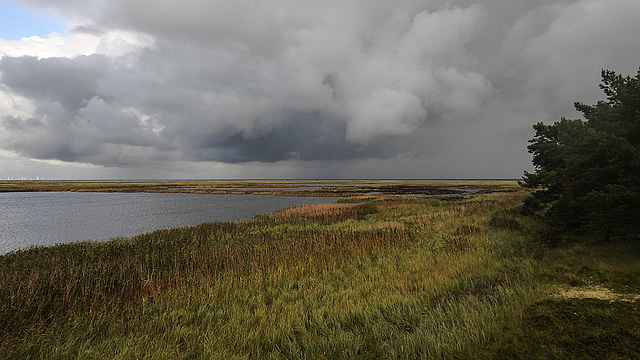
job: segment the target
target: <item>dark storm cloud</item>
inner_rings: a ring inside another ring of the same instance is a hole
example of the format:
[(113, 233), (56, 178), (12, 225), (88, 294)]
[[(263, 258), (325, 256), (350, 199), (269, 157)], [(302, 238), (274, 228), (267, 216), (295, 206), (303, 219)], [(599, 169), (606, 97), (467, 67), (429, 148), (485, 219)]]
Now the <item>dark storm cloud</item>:
[[(136, 43), (120, 37), (103, 38), (94, 55), (62, 58), (4, 57), (0, 62), (0, 90), (21, 96), (30, 103), (32, 113), (9, 113), (2, 116), (2, 148), (34, 158), (73, 161), (109, 166), (140, 166), (147, 162), (198, 161), (245, 162), (312, 161), (412, 157), (439, 161), (442, 169), (457, 161), (461, 167), (483, 162), (486, 169), (502, 166), (522, 169), (530, 124), (570, 114), (573, 101), (595, 101), (599, 71), (603, 67), (634, 74), (640, 42), (631, 35), (640, 32), (634, 13), (640, 12), (640, 3), (633, 0), (515, 1), (498, 0), (468, 1), (405, 0), (397, 2), (377, 0), (338, 1), (238, 0), (195, 1), (187, 4), (167, 0), (119, 1), (83, 1), (78, 7), (69, 2), (23, 1), (28, 5), (64, 14), (75, 23), (75, 31), (98, 35), (120, 30), (150, 40)], [(513, 158), (505, 157), (516, 143), (522, 144)]]
[(340, 160), (375, 157), (380, 158), (387, 158), (396, 154), (402, 147), (406, 139), (399, 139), (395, 142), (387, 140), (384, 145), (374, 141), (364, 145), (351, 143), (344, 138), (345, 131), (343, 123), (329, 121), (320, 119), (317, 115), (299, 114), (299, 116), (294, 116), (281, 128), (277, 128), (255, 137), (248, 138), (239, 133), (229, 134), (221, 136), (204, 136), (201, 142), (190, 141), (191, 147), (186, 150), (190, 157), (197, 160), (215, 160), (232, 163), (253, 161), (268, 162), (275, 162), (284, 159), (293, 159), (306, 161), (323, 160)]

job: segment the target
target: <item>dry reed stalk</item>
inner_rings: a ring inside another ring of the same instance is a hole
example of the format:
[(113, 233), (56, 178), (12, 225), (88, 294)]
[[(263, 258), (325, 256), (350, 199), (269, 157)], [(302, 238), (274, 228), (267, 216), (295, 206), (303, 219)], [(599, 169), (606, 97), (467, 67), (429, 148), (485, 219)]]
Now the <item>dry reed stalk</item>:
[(271, 219), (283, 220), (300, 218), (327, 219), (338, 217), (351, 209), (361, 204), (318, 204), (316, 205), (303, 205), (290, 208), (267, 215)]

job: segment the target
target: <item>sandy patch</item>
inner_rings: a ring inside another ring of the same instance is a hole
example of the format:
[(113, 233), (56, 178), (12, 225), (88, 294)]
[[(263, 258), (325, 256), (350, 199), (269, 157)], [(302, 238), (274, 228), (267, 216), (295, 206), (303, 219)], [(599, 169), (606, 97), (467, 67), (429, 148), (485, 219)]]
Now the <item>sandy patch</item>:
[(573, 298), (584, 299), (588, 298), (612, 301), (621, 301), (632, 302), (640, 299), (640, 294), (625, 294), (617, 293), (603, 286), (595, 285), (597, 286), (580, 287), (568, 289), (560, 289), (551, 297), (558, 298)]

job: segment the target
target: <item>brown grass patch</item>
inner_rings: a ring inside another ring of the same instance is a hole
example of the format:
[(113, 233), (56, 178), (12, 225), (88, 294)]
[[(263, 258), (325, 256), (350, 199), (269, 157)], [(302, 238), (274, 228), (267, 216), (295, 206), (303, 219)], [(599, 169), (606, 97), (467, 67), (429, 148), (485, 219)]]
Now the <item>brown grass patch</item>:
[(302, 218), (318, 220), (336, 220), (352, 218), (358, 218), (362, 213), (365, 207), (365, 204), (318, 204), (314, 205), (303, 205), (285, 209), (268, 215), (268, 218), (276, 220), (283, 220), (298, 219)]

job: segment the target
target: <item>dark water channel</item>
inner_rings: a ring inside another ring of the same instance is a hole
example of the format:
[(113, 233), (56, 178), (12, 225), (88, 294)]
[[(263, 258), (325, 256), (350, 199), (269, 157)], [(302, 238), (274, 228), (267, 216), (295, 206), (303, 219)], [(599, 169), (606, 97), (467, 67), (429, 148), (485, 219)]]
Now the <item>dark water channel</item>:
[(235, 221), (296, 205), (328, 203), (336, 198), (249, 195), (220, 195), (165, 193), (93, 193), (71, 192), (15, 192), (13, 193), (0, 193), (0, 255), (10, 251), (34, 245), (50, 245), (85, 240), (103, 240), (115, 237), (130, 236), (162, 228), (199, 224), (205, 222)]

